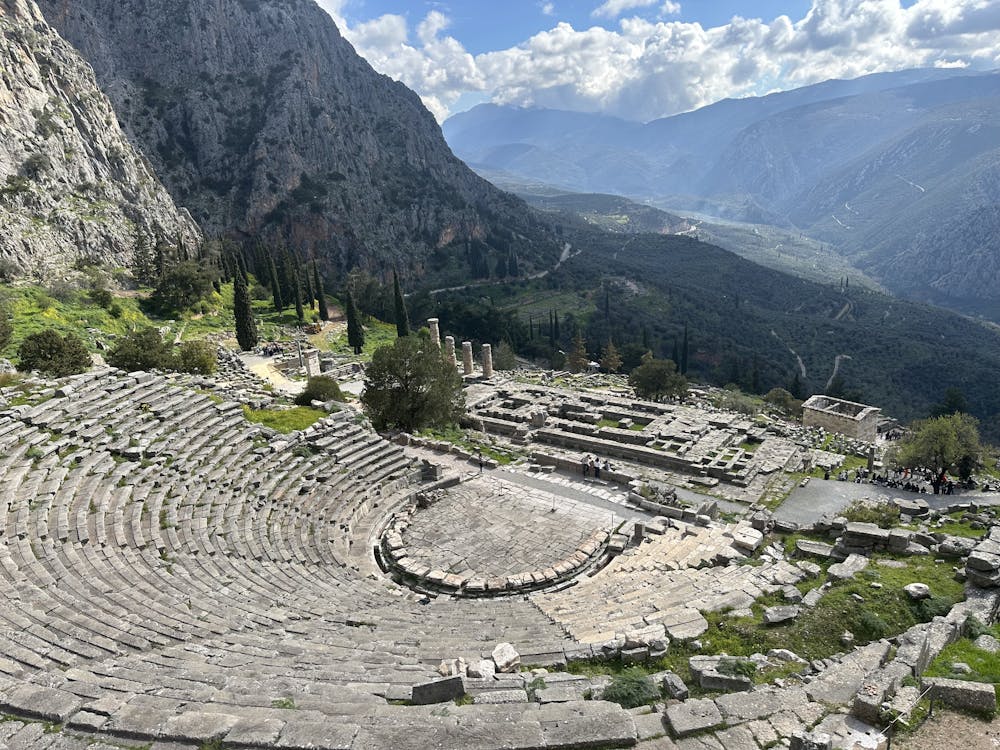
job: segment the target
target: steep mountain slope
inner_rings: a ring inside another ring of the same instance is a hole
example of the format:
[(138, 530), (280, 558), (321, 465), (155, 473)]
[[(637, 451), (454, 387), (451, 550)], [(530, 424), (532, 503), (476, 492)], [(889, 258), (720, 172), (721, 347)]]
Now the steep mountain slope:
[(495, 255), (515, 251), (525, 270), (558, 257), (557, 244), (519, 200), (492, 187), (451, 154), (436, 123), (412, 91), (373, 70), (340, 35), (330, 17), (311, 0), (219, 0), (213, 3), (192, 3), (187, 0), (41, 0), (45, 16), (90, 60), (134, 143), (142, 146), (173, 196), (182, 196), (206, 232), (278, 239), (344, 270), (359, 264), (378, 269), (398, 264), (406, 274), (460, 275), (470, 243), (482, 243), (477, 251)]
[(71, 46), (47, 25), (34, 0), (1, 0), (0, 11), (0, 185), (0, 260), (9, 272), (47, 278), (82, 257), (117, 266), (125, 265), (135, 245), (137, 232), (174, 241), (178, 236), (191, 243), (200, 233), (188, 213), (177, 208), (143, 157), (133, 148), (119, 128), (110, 104), (98, 88), (92, 71)]
[(792, 220), (840, 248), (857, 265), (884, 279), (889, 287), (909, 296), (1000, 320), (1000, 102), (1000, 97), (968, 105), (942, 108), (919, 126), (855, 158), (845, 167), (799, 196), (791, 212)]

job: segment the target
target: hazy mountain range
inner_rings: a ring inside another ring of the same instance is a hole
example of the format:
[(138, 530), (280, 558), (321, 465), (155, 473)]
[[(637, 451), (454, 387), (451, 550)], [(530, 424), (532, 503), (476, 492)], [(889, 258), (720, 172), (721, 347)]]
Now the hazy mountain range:
[(445, 121), (444, 132), (455, 152), (477, 168), (577, 191), (623, 194), (683, 213), (685, 209), (748, 222), (771, 224), (804, 232), (825, 242), (897, 293), (995, 317), (1000, 316), (1000, 275), (995, 238), (1000, 227), (1000, 73), (974, 75), (951, 70), (919, 70), (870, 76), (852, 81), (833, 81), (764, 97), (725, 101), (688, 113), (643, 124), (598, 115), (482, 105)]

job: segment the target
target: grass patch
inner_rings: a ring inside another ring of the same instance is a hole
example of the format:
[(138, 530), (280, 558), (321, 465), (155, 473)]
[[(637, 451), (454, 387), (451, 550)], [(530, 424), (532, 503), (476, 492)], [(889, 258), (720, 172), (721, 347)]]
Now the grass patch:
[(849, 521), (854, 522), (860, 522), (873, 523), (883, 528), (891, 528), (899, 523), (899, 509), (891, 503), (885, 502), (872, 503), (861, 500), (854, 500), (839, 514)]
[[(947, 646), (928, 667), (924, 675), (930, 677), (945, 677), (987, 683), (1000, 684), (1000, 653), (990, 653), (975, 646), (971, 639), (964, 637), (954, 643)], [(956, 662), (966, 663), (972, 670), (971, 674), (952, 673), (951, 665)], [(1000, 625), (995, 625), (985, 630), (989, 634), (1000, 639)]]
[(609, 685), (604, 689), (602, 699), (606, 701), (614, 702), (627, 709), (651, 704), (660, 699), (660, 692), (644, 670), (635, 667), (631, 667), (614, 676)]
[(245, 416), (248, 421), (266, 426), (281, 433), (290, 433), (296, 431), (304, 430), (326, 415), (325, 412), (308, 407), (299, 406), (286, 409), (262, 409), (256, 410), (244, 405), (243, 410)]
[[(391, 346), (397, 337), (397, 330), (395, 324), (381, 322), (375, 319), (369, 319), (364, 325), (365, 342), (360, 359), (369, 360), (376, 349), (385, 346)], [(351, 357), (355, 357), (353, 349), (348, 345), (346, 329), (329, 341), (328, 350), (333, 353)]]

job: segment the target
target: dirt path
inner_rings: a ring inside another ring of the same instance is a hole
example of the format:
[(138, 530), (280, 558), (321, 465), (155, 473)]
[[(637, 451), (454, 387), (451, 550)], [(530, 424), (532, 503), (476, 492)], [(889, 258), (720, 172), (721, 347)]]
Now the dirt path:
[(990, 722), (945, 710), (937, 709), (934, 716), (926, 721), (915, 734), (893, 740), (892, 745), (893, 750), (940, 750), (948, 748), (959, 748), (963, 750), (997, 750), (1000, 746), (1000, 717)]

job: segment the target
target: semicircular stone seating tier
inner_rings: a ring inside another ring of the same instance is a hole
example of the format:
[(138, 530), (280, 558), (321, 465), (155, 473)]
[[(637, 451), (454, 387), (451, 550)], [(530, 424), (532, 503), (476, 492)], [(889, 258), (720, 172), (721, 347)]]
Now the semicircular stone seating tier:
[(617, 706), (598, 701), (548, 707), (535, 704), (453, 706), (443, 713), (433, 707), (392, 705), (409, 698), (412, 686), (438, 677), (436, 668), (443, 659), (487, 657), (498, 642), (511, 642), (527, 663), (552, 663), (622, 626), (677, 610), (669, 600), (714, 596), (717, 586), (682, 567), (725, 541), (717, 529), (680, 557), (655, 543), (616, 559), (606, 569), (563, 592), (489, 600), (421, 596), (380, 572), (372, 551), (391, 511), (413, 497), (421, 472), (400, 449), (377, 436), (349, 409), (326, 417), (305, 431), (285, 436), (246, 421), (239, 405), (180, 387), (159, 376), (103, 369), (62, 381), (39, 395), (41, 400), (0, 412), (0, 713), (65, 723), (65, 727), (119, 740), (166, 740), (194, 745), (219, 737), (227, 747), (341, 748), (486, 747), (492, 731), (509, 747), (577, 747), (580, 741), (627, 741), (632, 717)]

